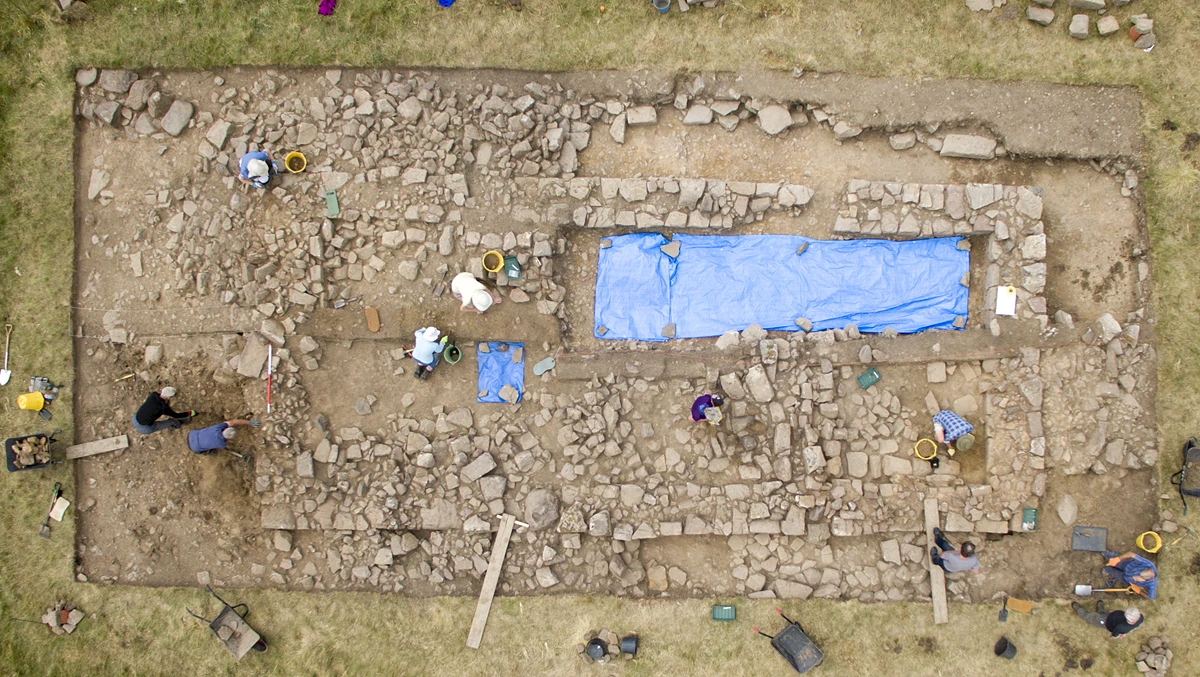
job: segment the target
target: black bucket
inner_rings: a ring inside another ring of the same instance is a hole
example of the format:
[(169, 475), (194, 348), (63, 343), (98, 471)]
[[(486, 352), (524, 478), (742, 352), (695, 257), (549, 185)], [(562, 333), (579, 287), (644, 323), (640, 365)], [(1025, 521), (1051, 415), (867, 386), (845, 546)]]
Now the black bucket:
[(1002, 636), (997, 642), (994, 647), (994, 655), (1007, 659), (1013, 659), (1017, 652), (1017, 649), (1013, 643), (1006, 637)]
[(586, 648), (586, 652), (588, 656), (595, 660), (599, 660), (607, 656), (608, 650), (607, 644), (603, 639), (595, 638), (588, 642)]
[(630, 635), (620, 639), (620, 651), (632, 657), (636, 656), (638, 649), (638, 635)]

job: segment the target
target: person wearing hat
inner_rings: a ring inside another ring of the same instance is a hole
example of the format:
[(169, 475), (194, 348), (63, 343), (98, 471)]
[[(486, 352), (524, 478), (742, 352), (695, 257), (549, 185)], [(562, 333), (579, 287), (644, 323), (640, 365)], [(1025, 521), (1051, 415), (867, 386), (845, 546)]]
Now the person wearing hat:
[(237, 432), (234, 426), (247, 425), (254, 427), (261, 425), (261, 421), (257, 419), (250, 420), (244, 419), (233, 419), (200, 429), (188, 432), (188, 446), (191, 451), (198, 454), (210, 454), (217, 450), (225, 448), (228, 441), (234, 438)]
[(498, 292), (491, 291), (469, 272), (462, 272), (454, 277), (451, 284), (452, 295), (463, 302), (460, 310), (482, 313), (489, 309), (494, 303), (499, 303), (501, 298)]
[(448, 337), (442, 337), (438, 329), (432, 326), (416, 330), (414, 335), (415, 344), (411, 354), (418, 366), (413, 375), (423, 381), (433, 369), (438, 360), (438, 356), (443, 350), (447, 341)]
[(173, 411), (170, 406), (170, 400), (176, 395), (176, 389), (168, 386), (157, 392), (152, 392), (132, 417), (132, 423), (135, 430), (142, 434), (148, 435), (168, 428), (177, 429), (181, 428), (182, 424), (189, 422), (195, 414), (193, 410), (183, 413)]
[(240, 170), (239, 179), (243, 182), (259, 188), (265, 188), (272, 176), (278, 173), (273, 161), (267, 151), (251, 151), (242, 156), (239, 163)]
[(720, 407), (725, 403), (721, 395), (705, 393), (698, 397), (693, 403), (691, 407), (691, 418), (694, 422), (705, 421), (718, 425), (722, 417)]

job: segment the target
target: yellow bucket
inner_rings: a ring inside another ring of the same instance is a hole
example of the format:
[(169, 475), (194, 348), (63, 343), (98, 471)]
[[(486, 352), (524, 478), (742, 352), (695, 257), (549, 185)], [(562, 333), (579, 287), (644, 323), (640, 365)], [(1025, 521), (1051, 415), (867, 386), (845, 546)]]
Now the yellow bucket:
[[(921, 460), (929, 461), (936, 457), (937, 453), (937, 445), (933, 440), (926, 438), (921, 438), (914, 446), (914, 454)], [(923, 455), (921, 451), (921, 445), (928, 442), (930, 449), (929, 455)]]
[(306, 159), (303, 154), (297, 151), (292, 151), (287, 154), (284, 159), (285, 168), (291, 173), (296, 174), (304, 171), (306, 167)]
[(495, 250), (490, 250), (483, 255), (482, 260), (483, 267), (487, 272), (494, 273), (498, 273), (504, 268), (504, 258), (503, 254)]
[(25, 393), (17, 396), (17, 405), (19, 409), (31, 411), (40, 411), (44, 408), (45, 402), (43, 393), (34, 391), (36, 392)]
[[(1162, 539), (1156, 532), (1152, 531), (1141, 533), (1137, 539), (1137, 546), (1148, 553), (1157, 553), (1162, 547)], [(1152, 543), (1147, 544), (1148, 539)]]

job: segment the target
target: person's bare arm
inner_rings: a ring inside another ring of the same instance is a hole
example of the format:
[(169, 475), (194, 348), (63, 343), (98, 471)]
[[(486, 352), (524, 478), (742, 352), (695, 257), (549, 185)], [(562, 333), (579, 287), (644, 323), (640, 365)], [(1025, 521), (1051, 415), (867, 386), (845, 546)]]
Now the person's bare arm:
[(232, 419), (224, 422), (230, 426), (249, 425), (251, 421), (244, 419)]

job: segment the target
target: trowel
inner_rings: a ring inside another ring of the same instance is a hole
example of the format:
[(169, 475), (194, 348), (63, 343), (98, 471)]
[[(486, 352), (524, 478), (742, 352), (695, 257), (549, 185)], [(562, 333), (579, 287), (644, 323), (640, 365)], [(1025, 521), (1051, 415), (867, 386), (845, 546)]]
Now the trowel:
[(6, 385), (10, 380), (11, 376), (11, 372), (8, 368), (9, 346), (10, 339), (13, 328), (11, 324), (5, 324), (6, 336), (5, 352), (4, 361), (4, 365), (3, 369), (0, 369), (0, 386)]

